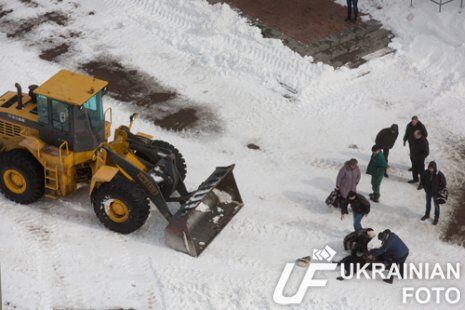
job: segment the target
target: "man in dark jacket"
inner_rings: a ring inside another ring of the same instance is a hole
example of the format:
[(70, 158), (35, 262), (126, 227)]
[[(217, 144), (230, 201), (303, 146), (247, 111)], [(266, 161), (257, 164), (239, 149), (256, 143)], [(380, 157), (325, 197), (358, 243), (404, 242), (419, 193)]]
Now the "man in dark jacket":
[[(366, 198), (362, 195), (352, 191), (348, 195), (347, 202), (351, 207), (353, 212), (354, 224), (354, 228), (356, 231), (362, 228), (361, 221), (365, 215), (366, 217), (370, 211), (370, 204)], [(342, 205), (341, 210), (341, 219), (343, 219), (344, 215), (348, 213), (347, 205)]]
[(407, 182), (414, 183), (420, 181), (420, 185), (418, 187), (419, 190), (423, 186), (421, 178), (424, 172), (425, 168), (425, 160), (429, 153), (429, 144), (427, 139), (423, 135), (421, 131), (417, 130), (414, 134), (414, 139), (410, 145), (410, 153), (412, 164), (412, 175), (413, 179)]
[[(428, 133), (425, 127), (421, 121), (420, 122), (417, 116), (413, 116), (410, 123), (406, 126), (406, 129), (405, 134), (403, 138), (403, 145), (405, 146), (407, 141), (408, 141), (410, 149), (411, 149), (412, 143), (415, 139), (414, 137), (414, 133), (418, 130), (420, 130), (423, 136), (426, 138), (428, 137)], [(412, 161), (412, 166), (410, 170), (411, 172), (413, 169), (413, 163)]]
[(422, 182), (426, 195), (426, 208), (425, 215), (421, 218), (422, 222), (430, 217), (431, 207), (431, 201), (433, 200), (435, 207), (433, 225), (437, 225), (440, 213), (440, 207), (437, 199), (441, 191), (445, 189), (447, 185), (445, 175), (440, 171), (438, 171), (436, 162), (433, 161), (429, 163), (428, 168), (424, 173)]
[[(402, 277), (404, 269), (404, 264), (409, 254), (409, 250), (405, 243), (394, 233), (387, 229), (386, 230), (378, 234), (378, 239), (382, 241), (382, 246), (379, 248), (371, 250), (370, 253), (375, 257), (376, 261), (383, 262), (389, 269), (392, 264), (397, 264)], [(393, 282), (393, 276), (389, 279), (385, 279), (384, 282), (392, 284)]]
[[(383, 150), (384, 155), (387, 163), (390, 149), (392, 149), (394, 145), (399, 133), (398, 130), (398, 126), (397, 124), (393, 124), (390, 128), (386, 128), (382, 129), (377, 135), (375, 141), (377, 146), (378, 144)], [(386, 172), (384, 177), (388, 177), (387, 172)]]

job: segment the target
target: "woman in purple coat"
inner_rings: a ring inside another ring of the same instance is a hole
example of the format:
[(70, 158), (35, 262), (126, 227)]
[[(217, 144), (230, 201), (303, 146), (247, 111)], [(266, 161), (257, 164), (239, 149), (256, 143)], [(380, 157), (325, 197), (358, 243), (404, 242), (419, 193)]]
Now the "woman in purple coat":
[(358, 162), (356, 159), (352, 158), (344, 164), (344, 165), (340, 170), (337, 177), (336, 184), (336, 190), (338, 190), (342, 198), (344, 199), (342, 203), (343, 206), (347, 206), (347, 197), (350, 191), (357, 192), (356, 189), (361, 177), (361, 173), (358, 166)]

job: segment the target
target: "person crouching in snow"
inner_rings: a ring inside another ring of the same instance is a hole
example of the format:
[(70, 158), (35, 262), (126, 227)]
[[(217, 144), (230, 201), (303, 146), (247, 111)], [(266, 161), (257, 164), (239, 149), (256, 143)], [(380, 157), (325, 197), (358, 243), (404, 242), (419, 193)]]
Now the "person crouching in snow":
[(377, 235), (375, 231), (371, 228), (367, 228), (358, 230), (352, 232), (345, 237), (343, 242), (344, 250), (349, 251), (353, 254), (357, 252), (368, 252), (368, 243)]
[[(390, 268), (392, 264), (396, 264), (398, 268), (399, 272), (402, 278), (404, 268), (404, 264), (409, 254), (409, 250), (405, 243), (394, 233), (387, 229), (386, 230), (378, 234), (378, 239), (382, 242), (382, 246), (379, 248), (371, 250), (370, 253), (377, 262), (381, 262), (385, 264), (387, 268)], [(382, 280), (387, 283), (392, 284), (393, 282), (393, 275), (388, 279)]]
[(441, 191), (445, 189), (447, 185), (445, 176), (442, 172), (438, 170), (436, 162), (432, 161), (428, 164), (428, 169), (423, 173), (422, 178), (422, 182), (426, 195), (426, 208), (425, 215), (420, 220), (424, 221), (430, 217), (431, 207), (431, 201), (433, 201), (435, 207), (433, 225), (437, 225), (440, 213), (440, 208), (438, 200), (438, 197)]
[[(377, 235), (372, 228), (368, 228), (366, 229), (361, 229), (351, 233), (344, 238), (344, 247), (345, 251), (350, 250), (351, 254), (345, 257), (336, 264), (342, 268), (344, 268), (344, 272), (346, 279), (351, 273), (354, 273), (360, 268), (366, 264), (373, 262), (373, 256), (369, 254), (368, 247), (368, 243)], [(341, 276), (336, 279), (341, 281), (345, 278)]]
[(361, 177), (361, 173), (358, 165), (358, 161), (353, 158), (348, 160), (340, 170), (337, 176), (336, 185), (336, 189), (340, 194), (343, 199), (341, 208), (347, 208), (347, 197), (350, 191), (355, 191)]
[(370, 199), (375, 202), (379, 202), (380, 194), (380, 186), (388, 165), (385, 158), (380, 146), (374, 145), (372, 148), (372, 155), (369, 163), (367, 169), (367, 174), (371, 175), (371, 181), (373, 193), (369, 195)]
[[(351, 206), (353, 213), (354, 222), (353, 226), (355, 231), (362, 229), (361, 221), (363, 217), (368, 215), (370, 211), (370, 204), (368, 200), (364, 196), (353, 191), (348, 193), (347, 202)], [(347, 203), (341, 207), (341, 220), (343, 219), (345, 214), (348, 214)]]

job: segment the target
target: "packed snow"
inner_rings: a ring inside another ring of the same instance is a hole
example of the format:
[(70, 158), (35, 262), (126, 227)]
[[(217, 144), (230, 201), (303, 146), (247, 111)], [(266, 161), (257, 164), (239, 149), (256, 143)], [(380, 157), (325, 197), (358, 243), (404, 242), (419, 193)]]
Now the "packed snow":
[(209, 212), (211, 211), (210, 206), (209, 206), (206, 204), (202, 202), (195, 208), (196, 211), (203, 212)]
[[(391, 46), (397, 50), (396, 54), (374, 59), (357, 69), (335, 69), (294, 53), (277, 40), (264, 39), (259, 31), (227, 5), (210, 5), (204, 0), (125, 0), (37, 1), (38, 7), (11, 0), (0, 0), (3, 9), (14, 9), (6, 18), (27, 18), (52, 10), (59, 10), (71, 15), (71, 20), (65, 28), (45, 23), (22, 38), (11, 39), (0, 33), (0, 93), (11, 90), (16, 81), (23, 85), (40, 84), (62, 68), (76, 69), (79, 63), (110, 54), (133, 68), (141, 68), (167, 86), (208, 109), (221, 121), (219, 131), (201, 131), (169, 132), (141, 119), (135, 123), (134, 130), (149, 133), (178, 147), (188, 163), (187, 186), (193, 190), (218, 166), (236, 163), (235, 175), (245, 206), (197, 259), (168, 248), (164, 242), (165, 219), (154, 209), (144, 227), (130, 235), (119, 235), (104, 228), (94, 214), (85, 187), (68, 197), (53, 201), (44, 199), (31, 206), (16, 205), (1, 196), (0, 251), (3, 309), (99, 309), (122, 308), (147, 309), (279, 309), (271, 297), (285, 264), (328, 245), (337, 251), (337, 259), (343, 256), (342, 238), (353, 229), (351, 216), (341, 221), (339, 211), (326, 206), (323, 201), (333, 188), (338, 170), (347, 159), (354, 157), (366, 168), (376, 132), (396, 122), (403, 129), (412, 115), (418, 115), (430, 133), (431, 155), (448, 178), (451, 189), (463, 186), (460, 146), (465, 135), (465, 61), (465, 17), (457, 2), (444, 6), (441, 14), (430, 1), (416, 1), (411, 9), (406, 0), (382, 0), (360, 1), (361, 8), (380, 21), (397, 35)], [(408, 150), (401, 145), (400, 136), (390, 156), (391, 176), (381, 184), (381, 203), (374, 206), (361, 225), (380, 231), (388, 227), (398, 234), (410, 248), (409, 262), (464, 262), (465, 248), (440, 240), (452, 205), (444, 205), (438, 227), (419, 220), (424, 212), (424, 194), (408, 184)], [(300, 309), (399, 309), (402, 305), (401, 286), (457, 286), (464, 293), (465, 281), (431, 282), (408, 280), (388, 285), (380, 281), (336, 281), (337, 272), (327, 273), (328, 287), (308, 290)], [(37, 57), (47, 40), (69, 30), (83, 33), (72, 42), (72, 51), (57, 63), (48, 62)], [(129, 123), (128, 116), (138, 108), (106, 97), (106, 106), (113, 108), (114, 126)], [(364, 174), (358, 190), (364, 195), (370, 192), (370, 178)], [(409, 308), (443, 308), (447, 306), (409, 304)], [(261, 150), (250, 150), (245, 146), (250, 143), (258, 144)], [(463, 309), (463, 301), (455, 309)]]
[(213, 193), (217, 196), (221, 204), (222, 203), (231, 203), (233, 200), (230, 194), (224, 191), (222, 191), (218, 189), (213, 189)]

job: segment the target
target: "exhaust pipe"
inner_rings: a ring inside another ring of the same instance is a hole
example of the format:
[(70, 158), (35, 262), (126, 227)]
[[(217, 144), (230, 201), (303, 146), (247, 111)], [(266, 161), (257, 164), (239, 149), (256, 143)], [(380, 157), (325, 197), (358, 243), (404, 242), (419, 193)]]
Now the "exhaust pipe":
[(23, 108), (22, 91), (22, 89), (19, 83), (15, 83), (15, 86), (17, 90), (17, 97), (18, 103), (17, 108), (18, 110)]

